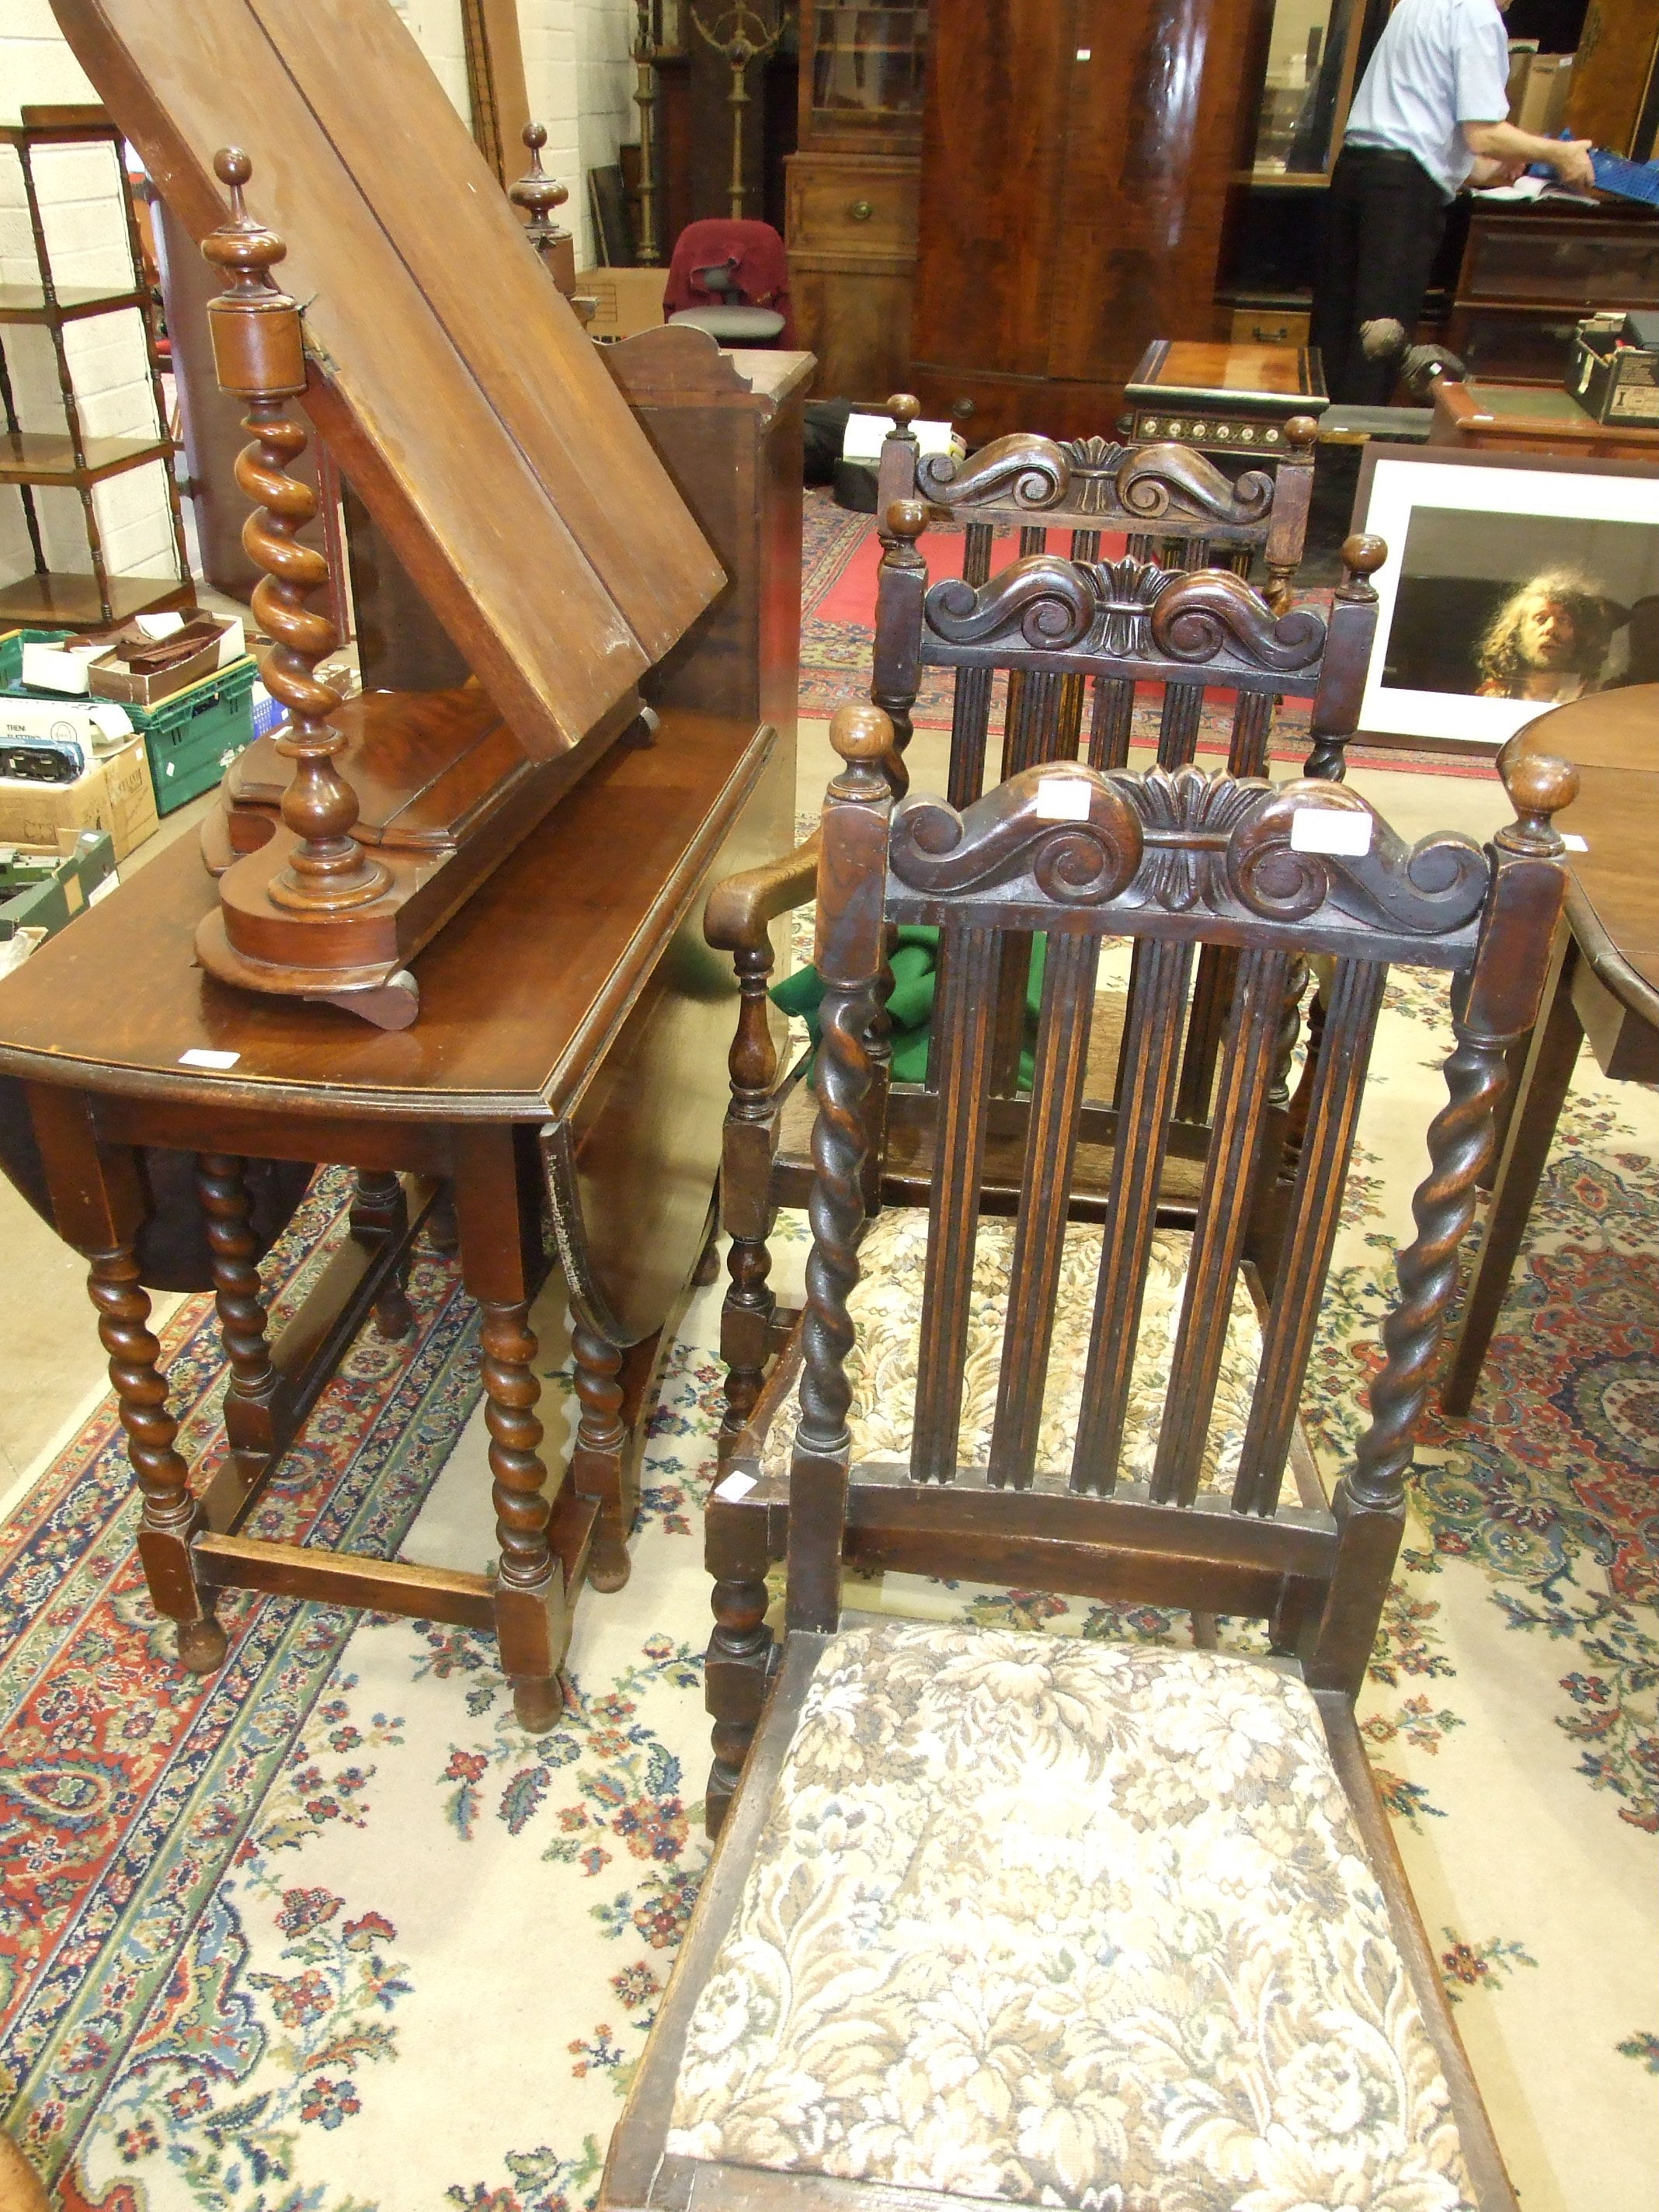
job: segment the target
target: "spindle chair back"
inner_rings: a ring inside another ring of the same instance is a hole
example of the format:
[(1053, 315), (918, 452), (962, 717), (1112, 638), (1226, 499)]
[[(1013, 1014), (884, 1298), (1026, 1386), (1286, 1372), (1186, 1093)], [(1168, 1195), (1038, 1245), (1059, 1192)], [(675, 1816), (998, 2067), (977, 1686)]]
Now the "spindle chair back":
[[(968, 807), (893, 793), (884, 717), (847, 708), (834, 729), (848, 768), (830, 786), (822, 823), (817, 958), (825, 980), (809, 1204), (813, 1233), (805, 1315), (777, 1317), (783, 1351), (727, 1461), (744, 1495), (717, 1490), (706, 1530), (717, 1625), (707, 1680), (716, 1727), (714, 1796), (728, 1794), (757, 1709), (767, 1561), (787, 1553), (825, 1619), (841, 1553), (821, 1538), (828, 1514), (852, 1564), (1130, 1598), (1269, 1619), (1279, 1645), (1306, 1650), (1326, 1685), (1357, 1688), (1382, 1597), (1375, 1544), (1341, 1573), (1342, 1523), (1357, 1502), (1397, 1523), (1409, 1447), (1504, 1074), (1503, 1052), (1529, 1028), (1564, 878), (1548, 817), (1571, 784), (1559, 763), (1511, 772), (1518, 821), (1486, 849), (1453, 832), (1406, 847), (1358, 793), (1310, 778), (1280, 786), (1194, 768), (1101, 772), (1074, 763), (1024, 769)], [(1453, 1103), (1429, 1133), (1431, 1174), (1416, 1199), (1420, 1236), (1399, 1261), (1403, 1297), (1384, 1329), (1389, 1361), (1372, 1394), (1375, 1419), (1333, 1519), (1297, 1432), (1297, 1410), (1336, 1230), (1374, 1027), (1390, 961), (1454, 972), (1457, 1051), (1447, 1069)], [(848, 1481), (849, 1307), (870, 1210), (866, 1161), (886, 1118), (872, 1037), (887, 929), (907, 921), (939, 927), (945, 961), (935, 1020), (925, 1256), (896, 1232), (903, 1208), (878, 1209), (870, 1232), (915, 1291), (915, 1347), (864, 1352), (860, 1375), (913, 1382), (915, 1408), (882, 1432), (906, 1452), (870, 1451)], [(987, 1271), (985, 1153), (997, 1108), (994, 980), (1002, 943), (1036, 931), (1048, 946), (1016, 1215)], [(1212, 1132), (1188, 1232), (1160, 1229), (1160, 1172), (1178, 1115), (1181, 1058), (1198, 1008), (1188, 984), (1208, 945), (1238, 957), (1220, 1048)], [(1327, 1023), (1297, 1142), (1285, 1148), (1281, 1030), (1291, 973), (1310, 953), (1329, 956)], [(1115, 1109), (1091, 1105), (1085, 1085), (1102, 946), (1129, 937), (1139, 963)], [(1259, 1158), (1284, 1152), (1285, 1218), (1271, 1281), (1249, 1258)], [(1182, 1290), (1162, 1307), (1168, 1360), (1150, 1374), (1141, 1344), (1154, 1251)], [(1076, 1160), (1091, 1133), (1113, 1146), (1103, 1203), (1078, 1189)], [(785, 1476), (782, 1443), (798, 1389), (795, 1474)], [(958, 1442), (972, 1430), (983, 1472), (968, 1473)], [(1081, 1321), (1079, 1268), (1092, 1279), (1091, 1316)], [(1297, 1474), (1297, 1504), (1279, 1504), (1287, 1466)], [(1045, 1381), (1060, 1328), (1065, 1370)], [(1000, 1347), (985, 1334), (991, 1307), (1000, 1311)]]
[[(789, 1358), (793, 1413), (772, 1388), (708, 1510), (785, 1550), (784, 1642), (773, 1671), (763, 1585), (745, 1591), (748, 1629), (710, 1665), (754, 1686), (759, 1730), (611, 2148), (599, 2201), (605, 2212), (925, 2203), (938, 2212), (988, 2199), (1063, 2204), (1419, 2201), (1512, 2212), (1516, 2203), (1369, 1771), (1353, 1711), (1403, 1526), (1405, 1478), (1512, 1047), (1532, 1023), (1567, 883), (1551, 819), (1577, 785), (1564, 762), (1516, 759), (1505, 779), (1517, 817), (1486, 848), (1450, 834), (1405, 847), (1357, 793), (1307, 779), (1277, 787), (1221, 771), (1030, 767), (963, 810), (927, 797), (896, 804), (884, 717), (843, 709), (823, 822), (816, 957), (825, 981), (806, 1304)], [(1328, 1507), (1279, 1498), (1389, 963), (1448, 972), (1454, 1048), (1364, 1433)], [(873, 1360), (894, 1389), (890, 1325), (866, 1291), (886, 1217), (866, 1212), (872, 1033), (890, 927), (923, 919), (953, 946), (940, 1018), (936, 1146), (907, 1443), (865, 1388)], [(1240, 1165), (1264, 1125), (1286, 967), (1310, 947), (1333, 963), (1327, 1041), (1297, 1175), (1291, 1243), (1262, 1319), (1254, 1384), (1229, 1482), (1217, 1490), (1204, 1456), (1243, 1246)], [(1186, 1012), (1181, 974), (1206, 941), (1240, 951), (1217, 1115), (1148, 1474), (1126, 1481), (1127, 1380), (1153, 1242), (1152, 1193)], [(982, 1239), (975, 1166), (994, 1097), (988, 990), (999, 939), (1037, 931), (1048, 939), (1026, 1176), (1000, 1310), (1001, 1354), (986, 1449), (969, 1449), (963, 1395)], [(1066, 1449), (1043, 1437), (1074, 1228), (1067, 1215), (1096, 958), (1120, 934), (1147, 947), (1146, 990)], [(885, 1568), (1267, 1619), (1276, 1658), (842, 1612), (845, 1570)], [(782, 1473), (764, 1448), (776, 1419), (792, 1429)]]
[[(1244, 580), (1224, 570), (1175, 571), (1131, 553), (1107, 563), (1033, 550), (984, 581), (929, 577), (919, 541), (932, 512), (922, 496), (894, 499), (883, 514), (872, 697), (894, 724), (888, 771), (901, 794), (922, 668), (949, 669), (956, 681), (947, 786), (953, 804), (967, 805), (985, 788), (994, 679), (1006, 671), (1009, 682), (1003, 773), (1077, 755), (1085, 690), (1094, 688), (1087, 758), (1098, 769), (1126, 763), (1137, 693), (1161, 694), (1158, 759), (1170, 769), (1193, 759), (1206, 689), (1234, 697), (1230, 771), (1254, 775), (1264, 767), (1275, 699), (1290, 693), (1311, 700), (1309, 775), (1340, 778), (1344, 744), (1355, 728), (1377, 610), (1370, 577), (1387, 556), (1381, 540), (1356, 537), (1344, 549), (1346, 572), (1328, 617), (1301, 607), (1279, 613)], [(804, 1204), (810, 1176), (805, 1142), (811, 1116), (799, 1061), (781, 1074), (766, 999), (775, 959), (770, 926), (811, 896), (817, 841), (715, 888), (706, 910), (708, 942), (733, 954), (741, 992), (721, 1182), (730, 1285), (722, 1325), (729, 1440), (752, 1407), (777, 1345), (769, 1237), (777, 1207)], [(1158, 498), (1167, 520), (1217, 530), (1266, 531), (1269, 520), (1220, 523), (1213, 511), (1244, 498), (1200, 457), (1179, 448), (1116, 449), (1116, 472), (1091, 478), (1053, 441), (1031, 437), (999, 441), (957, 479), (919, 457), (910, 423), (916, 403), (900, 395), (880, 465), (883, 489), (910, 483), (949, 502), (988, 544), (1003, 502), (1024, 514), (1114, 516)], [(1235, 958), (1219, 947), (1200, 958), (1165, 1185), (1166, 1212), (1188, 1210), (1210, 1133), (1210, 1103)], [(1032, 945), (1015, 938), (1000, 949), (994, 1048), (999, 1098), (985, 1169), (994, 1204), (1013, 1207), (1029, 1116), (1018, 1089)], [(898, 1086), (866, 1166), (867, 1196), (918, 1197), (927, 1188), (933, 1113), (925, 1094)], [(1106, 1165), (1092, 1148), (1109, 1140), (1114, 1055), (1103, 1032), (1093, 1085), (1099, 1097), (1079, 1179), (1099, 1185)], [(1287, 1007), (1276, 1079), (1285, 1089), (1296, 1041), (1294, 1009)], [(875, 1042), (879, 1096), (890, 1095), (880, 1025)], [(1277, 1230), (1266, 1206), (1259, 1238), (1264, 1257)], [(1130, 1018), (1139, 980), (1132, 973), (1124, 1005)]]

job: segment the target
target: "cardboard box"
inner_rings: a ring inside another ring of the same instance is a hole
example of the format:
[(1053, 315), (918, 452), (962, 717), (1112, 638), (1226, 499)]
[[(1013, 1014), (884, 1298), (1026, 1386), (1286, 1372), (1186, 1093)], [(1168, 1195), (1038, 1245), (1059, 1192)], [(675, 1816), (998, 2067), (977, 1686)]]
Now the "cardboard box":
[(198, 617), (219, 622), (217, 638), (208, 640), (190, 659), (150, 675), (136, 672), (112, 652), (92, 661), (88, 672), (90, 691), (101, 699), (152, 707), (219, 672), (246, 654), (244, 625), (239, 617)]
[(112, 840), (107, 831), (63, 831), (51, 846), (0, 845), (0, 942), (25, 928), (52, 935), (119, 884)]
[[(112, 751), (134, 733), (134, 725), (125, 708), (112, 702), (18, 696), (0, 691), (0, 753), (19, 748), (70, 763), (73, 771), (83, 770), (100, 754)], [(36, 780), (25, 774), (15, 780)]]
[(96, 762), (70, 784), (52, 784), (0, 779), (0, 842), (52, 847), (61, 831), (106, 830), (112, 840), (116, 860), (123, 860), (158, 830), (159, 821), (147, 751), (143, 738), (137, 738)]
[(577, 295), (594, 298), (598, 304), (587, 331), (592, 338), (623, 339), (664, 324), (663, 302), (668, 270), (663, 268), (601, 267), (578, 272), (574, 282)]
[(1630, 422), (1659, 428), (1659, 352), (1625, 342), (1623, 331), (1607, 328), (1610, 317), (1594, 319), (1578, 327), (1574, 338), (1565, 388), (1590, 416), (1604, 424)]

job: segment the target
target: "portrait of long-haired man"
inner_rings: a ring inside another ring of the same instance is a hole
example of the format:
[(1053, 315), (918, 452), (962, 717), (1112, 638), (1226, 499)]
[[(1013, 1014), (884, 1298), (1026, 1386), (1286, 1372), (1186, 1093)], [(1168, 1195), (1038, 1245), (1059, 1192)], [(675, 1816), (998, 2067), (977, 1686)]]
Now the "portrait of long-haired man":
[(1570, 569), (1556, 569), (1534, 575), (1502, 602), (1479, 642), (1480, 696), (1559, 702), (1571, 700), (1600, 687), (1611, 641), (1615, 610), (1587, 578)]

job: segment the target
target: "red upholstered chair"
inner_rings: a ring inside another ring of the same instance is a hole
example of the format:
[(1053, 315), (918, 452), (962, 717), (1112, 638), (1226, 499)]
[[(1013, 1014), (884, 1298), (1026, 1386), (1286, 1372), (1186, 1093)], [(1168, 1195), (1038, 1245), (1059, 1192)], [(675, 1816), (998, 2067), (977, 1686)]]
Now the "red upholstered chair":
[(680, 234), (673, 248), (664, 298), (665, 319), (691, 321), (709, 331), (721, 343), (733, 344), (775, 343), (790, 349), (797, 344), (790, 295), (788, 263), (782, 239), (773, 227), (762, 222), (714, 218), (690, 223)]

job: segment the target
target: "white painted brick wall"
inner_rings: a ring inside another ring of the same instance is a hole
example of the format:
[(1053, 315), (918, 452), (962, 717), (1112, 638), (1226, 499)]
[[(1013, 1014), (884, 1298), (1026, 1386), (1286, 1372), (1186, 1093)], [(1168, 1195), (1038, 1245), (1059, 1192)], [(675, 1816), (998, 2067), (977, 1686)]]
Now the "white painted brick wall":
[[(564, 182), (571, 194), (560, 216), (574, 234), (578, 266), (586, 266), (592, 258), (591, 227), (586, 203), (586, 171), (616, 161), (618, 143), (637, 137), (637, 112), (630, 98), (634, 72), (628, 56), (635, 19), (632, 0), (518, 0), (529, 111), (550, 133), (542, 157), (547, 171)], [(462, 117), (469, 118), (459, 0), (403, 0), (398, 9)]]
[[(579, 267), (592, 259), (586, 170), (616, 161), (618, 145), (638, 137), (628, 50), (635, 23), (632, 0), (518, 0), (530, 111), (549, 131), (544, 164), (570, 189), (562, 217), (574, 234)], [(37, 169), (53, 270), (59, 284), (125, 282), (125, 248), (112, 161), (101, 149), (42, 150)], [(71, 325), (66, 336), (73, 381), (87, 435), (152, 436), (155, 417), (137, 313)], [(23, 103), (90, 101), (97, 95), (58, 29), (47, 0), (0, 0), (0, 118), (15, 121)], [(112, 571), (167, 574), (172, 568), (170, 524), (160, 469), (147, 469), (111, 480), (94, 492), (106, 556)], [(392, 0), (463, 119), (469, 115), (460, 0)], [(62, 427), (56, 364), (45, 332), (12, 330), (6, 333), (6, 350), (23, 427), (45, 429)], [(33, 281), (35, 258), (18, 172), (13, 157), (0, 153), (0, 282)], [(53, 493), (37, 501), (48, 558), (55, 567), (85, 573), (90, 565), (77, 500)], [(31, 558), (17, 492), (0, 489), (0, 580), (11, 581), (29, 571)]]

